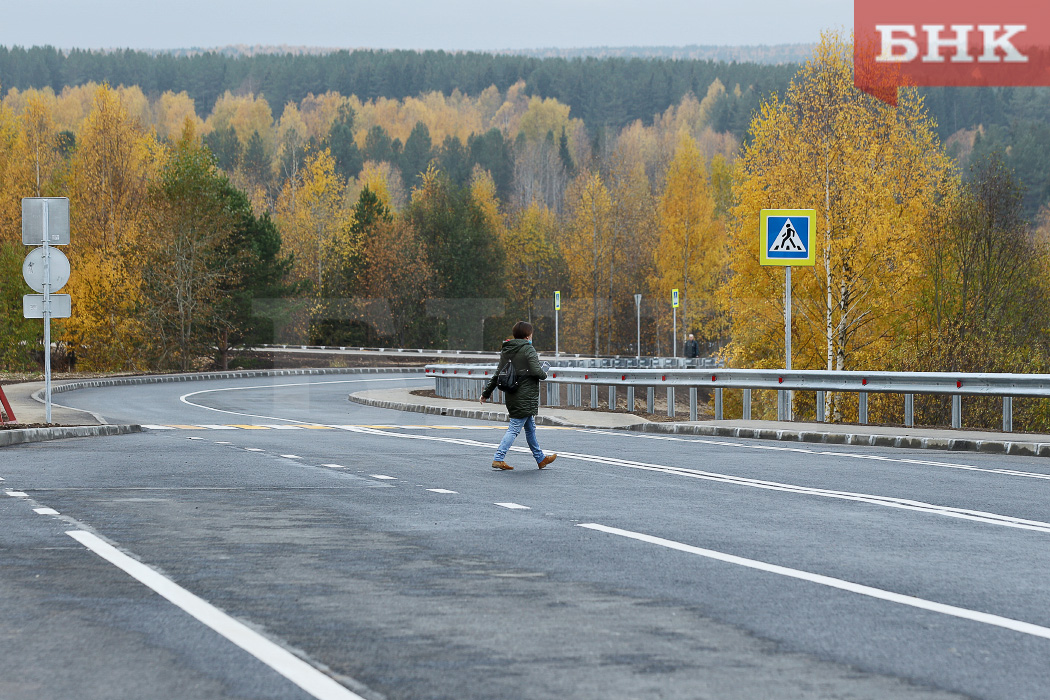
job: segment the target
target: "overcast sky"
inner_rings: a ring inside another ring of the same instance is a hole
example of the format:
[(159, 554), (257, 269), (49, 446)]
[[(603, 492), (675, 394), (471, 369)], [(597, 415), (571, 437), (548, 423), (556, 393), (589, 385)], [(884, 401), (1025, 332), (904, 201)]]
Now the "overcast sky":
[(158, 48), (218, 47), (232, 44), (470, 50), (560, 47), (788, 44), (817, 42), (821, 30), (851, 28), (853, 0), (543, 0), (172, 0), (162, 3), (151, 0), (7, 0), (0, 23), (0, 45), (51, 45), (62, 48)]

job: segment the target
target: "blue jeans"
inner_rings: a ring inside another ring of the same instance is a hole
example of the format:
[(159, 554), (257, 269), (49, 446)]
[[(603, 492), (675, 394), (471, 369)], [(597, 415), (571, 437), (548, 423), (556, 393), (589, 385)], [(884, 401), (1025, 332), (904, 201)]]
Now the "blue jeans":
[(503, 461), (512, 444), (524, 427), (527, 442), (537, 463), (541, 462), (545, 456), (537, 441), (534, 417), (530, 415), (526, 418), (510, 418), (508, 428), (494, 456), (494, 461)]

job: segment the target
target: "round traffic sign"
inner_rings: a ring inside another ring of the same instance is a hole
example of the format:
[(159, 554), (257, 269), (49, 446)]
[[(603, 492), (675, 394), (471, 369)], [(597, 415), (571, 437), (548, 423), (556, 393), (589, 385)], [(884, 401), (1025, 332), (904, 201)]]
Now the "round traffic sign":
[[(29, 252), (23, 263), (23, 276), (27, 284), (37, 292), (42, 293), (44, 289), (45, 278), (44, 247), (38, 247)], [(56, 293), (68, 282), (71, 270), (68, 258), (59, 249), (49, 246), (50, 293)]]

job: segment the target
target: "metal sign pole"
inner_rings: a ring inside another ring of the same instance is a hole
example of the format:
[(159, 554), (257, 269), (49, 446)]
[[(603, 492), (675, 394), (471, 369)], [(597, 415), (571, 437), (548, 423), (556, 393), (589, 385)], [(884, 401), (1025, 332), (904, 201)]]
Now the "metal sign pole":
[[(792, 339), (791, 318), (792, 314), (791, 309), (791, 265), (785, 266), (785, 370), (790, 371), (792, 367), (792, 350), (791, 343)], [(784, 412), (787, 420), (793, 420), (792, 412), (793, 402), (793, 391), (786, 391), (786, 400), (787, 404)]]
[(50, 257), (48, 209), (48, 202), (44, 199), (42, 212), (43, 230), (44, 270), (43, 299), (44, 333), (45, 383), (45, 422), (49, 424), (52, 422), (51, 384), (50, 328), (51, 319), (50, 284)]
[(677, 358), (677, 308), (673, 308), (673, 357)]
[(555, 328), (556, 342), (556, 357), (560, 357), (559, 332), (559, 312), (557, 308), (555, 310), (555, 318), (556, 324)]

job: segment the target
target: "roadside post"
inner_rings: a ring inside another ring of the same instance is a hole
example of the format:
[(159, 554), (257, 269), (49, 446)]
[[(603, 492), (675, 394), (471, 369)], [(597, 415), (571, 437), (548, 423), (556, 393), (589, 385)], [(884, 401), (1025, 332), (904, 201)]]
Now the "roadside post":
[(679, 306), (679, 289), (672, 289), (672, 293), (671, 297), (672, 301), (673, 317), (673, 357), (677, 359), (677, 309)]
[(22, 240), (24, 245), (37, 247), (30, 251), (23, 264), (23, 278), (29, 286), (41, 294), (28, 294), (23, 296), (23, 314), (25, 318), (42, 318), (44, 322), (45, 396), (45, 422), (50, 424), (52, 411), (51, 388), (50, 324), (52, 318), (65, 318), (71, 316), (71, 297), (67, 294), (54, 294), (68, 282), (70, 274), (70, 265), (68, 259), (56, 246), (70, 244), (69, 198), (37, 198), (22, 198)]
[(636, 359), (640, 359), (640, 309), (642, 298), (642, 294), (636, 293), (634, 297), (636, 308)]
[(555, 320), (556, 353), (556, 357), (560, 357), (559, 340), (559, 315), (561, 298), (560, 291), (554, 291), (554, 298)]
[[(815, 209), (763, 209), (760, 213), (760, 265), (777, 265), (785, 267), (785, 303), (784, 307), (785, 329), (785, 369), (790, 371), (792, 367), (791, 294), (791, 266), (815, 266), (815, 256), (811, 233), (815, 228)], [(778, 420), (792, 420), (792, 391), (778, 391)]]

